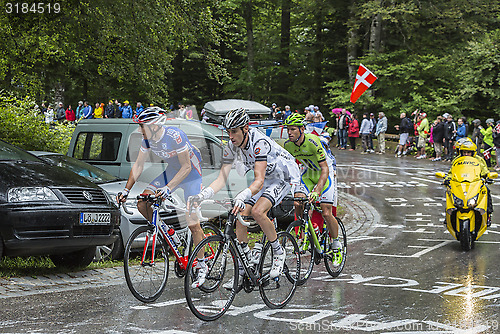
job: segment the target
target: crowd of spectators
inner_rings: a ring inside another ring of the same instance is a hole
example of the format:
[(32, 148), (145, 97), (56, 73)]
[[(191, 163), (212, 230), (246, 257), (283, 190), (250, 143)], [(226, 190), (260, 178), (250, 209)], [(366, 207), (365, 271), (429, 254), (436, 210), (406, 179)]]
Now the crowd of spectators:
[[(51, 124), (58, 122), (66, 122), (73, 123), (83, 119), (121, 118), (132, 118), (138, 115), (145, 109), (141, 102), (137, 102), (134, 110), (127, 100), (120, 102), (117, 100), (109, 100), (107, 104), (97, 102), (93, 106), (86, 101), (79, 101), (76, 108), (70, 104), (65, 107), (63, 103), (59, 102), (56, 106), (49, 104), (42, 103), (40, 108), (36, 107), (44, 117), (46, 123)], [(171, 104), (167, 117), (179, 117), (188, 119), (192, 119), (194, 114), (193, 107), (189, 106), (185, 106), (179, 103), (176, 110)], [(153, 104), (148, 105), (153, 107)]]

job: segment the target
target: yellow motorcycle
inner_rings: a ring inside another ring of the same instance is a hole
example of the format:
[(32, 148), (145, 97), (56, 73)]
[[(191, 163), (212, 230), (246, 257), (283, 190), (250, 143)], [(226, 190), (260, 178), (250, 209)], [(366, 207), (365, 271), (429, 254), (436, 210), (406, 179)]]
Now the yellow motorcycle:
[[(453, 237), (461, 243), (461, 248), (465, 251), (472, 249), (476, 240), (487, 230), (487, 192), (486, 183), (491, 183), (493, 179), (497, 178), (498, 174), (494, 172), (489, 172), (486, 179), (481, 178), (481, 169), (479, 163), (475, 158), (468, 156), (463, 156), (454, 160), (449, 176), (443, 183), (446, 187), (446, 224), (448, 230)], [(445, 179), (446, 174), (442, 172), (436, 172), (436, 177)]]

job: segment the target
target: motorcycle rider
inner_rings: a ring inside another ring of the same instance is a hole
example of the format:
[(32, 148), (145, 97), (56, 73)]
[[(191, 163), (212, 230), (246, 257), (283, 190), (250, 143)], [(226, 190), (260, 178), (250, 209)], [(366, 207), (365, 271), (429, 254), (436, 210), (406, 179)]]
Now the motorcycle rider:
[[(481, 156), (476, 154), (477, 148), (473, 141), (467, 137), (457, 141), (456, 145), (459, 155), (452, 161), (450, 170), (447, 175), (445, 179), (444, 183), (448, 185), (451, 178), (451, 170), (454, 165), (455, 161), (459, 158), (463, 156), (469, 156), (475, 158), (478, 162), (481, 170), (480, 174), (481, 178), (487, 178), (489, 171), (485, 160)], [(487, 186), (485, 186), (487, 191), (487, 212), (488, 216), (487, 223), (488, 228), (491, 224), (491, 215), (493, 212), (493, 208), (492, 199), (490, 191)]]

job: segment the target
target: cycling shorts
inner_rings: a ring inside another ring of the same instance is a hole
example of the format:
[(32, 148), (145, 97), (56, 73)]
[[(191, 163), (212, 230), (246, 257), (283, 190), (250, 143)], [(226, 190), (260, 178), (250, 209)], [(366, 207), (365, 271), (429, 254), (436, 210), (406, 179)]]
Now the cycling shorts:
[(290, 183), (284, 180), (276, 179), (265, 179), (264, 184), (261, 190), (256, 194), (246, 201), (244, 203), (249, 205), (254, 206), (258, 200), (262, 197), (266, 198), (271, 202), (273, 207), (277, 206), (290, 191), (291, 187)]
[[(319, 203), (326, 203), (331, 204), (336, 208), (338, 203), (337, 188), (337, 178), (335, 172), (331, 171), (329, 175), (324, 187), (322, 193), (319, 198)], [(311, 190), (315, 187), (317, 183), (307, 178), (303, 177), (300, 185), (295, 188), (295, 193), (300, 193), (308, 195)]]
[[(184, 198), (187, 203), (188, 196), (193, 196), (197, 195), (201, 192), (202, 184), (202, 179), (201, 174), (199, 177), (193, 176), (195, 177), (189, 177), (191, 174), (182, 181), (178, 186), (171, 190), (172, 192), (178, 188), (183, 189), (184, 193)], [(154, 192), (160, 188), (164, 187), (170, 181), (167, 176), (166, 172), (163, 172), (150, 183), (145, 189)]]

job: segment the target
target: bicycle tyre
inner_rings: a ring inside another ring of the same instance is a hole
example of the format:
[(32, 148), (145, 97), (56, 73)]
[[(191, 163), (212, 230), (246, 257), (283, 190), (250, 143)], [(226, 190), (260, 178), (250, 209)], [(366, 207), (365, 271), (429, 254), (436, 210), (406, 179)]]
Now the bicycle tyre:
[(272, 264), (272, 249), (269, 241), (264, 248), (259, 265), (259, 273), (262, 280), (259, 289), (261, 296), (264, 302), (269, 308), (275, 309), (285, 307), (292, 298), (295, 292), (300, 274), (300, 258), (298, 245), (290, 233), (282, 231), (277, 234), (279, 242), (285, 250), (286, 254), (286, 258), (282, 274), (274, 279), (269, 279), (269, 274)]
[(325, 233), (324, 237), (325, 239), (324, 248), (325, 255), (324, 260), (325, 266), (329, 274), (334, 278), (339, 276), (343, 269), (345, 265), (347, 254), (347, 237), (345, 228), (342, 222), (339, 218), (336, 218), (339, 226), (339, 235), (338, 233), (339, 240), (342, 245), (341, 255), (342, 259), (339, 265), (335, 265), (333, 261), (333, 251), (328, 248), (333, 240), (333, 238), (329, 235), (328, 230), (325, 225)]
[(304, 230), (301, 220), (296, 220), (287, 227), (286, 232), (290, 233), (292, 237), (294, 237), (298, 245), (299, 249), (301, 267), (300, 272), (300, 276), (298, 280), (297, 285), (303, 285), (307, 281), (311, 274), (314, 266), (315, 250), (312, 246), (312, 241), (308, 233), (308, 240), (305, 240), (304, 235)]
[[(160, 297), (166, 286), (169, 268), (168, 245), (164, 239), (158, 234), (155, 250), (155, 263), (151, 266), (152, 244), (151, 238), (148, 241), (148, 245), (145, 244), (146, 235), (152, 232), (153, 228), (149, 226), (141, 226), (134, 231), (127, 242), (124, 253), (124, 271), (127, 284), (134, 297), (145, 303), (152, 303)], [(141, 259), (144, 255), (144, 261), (142, 264)], [(139, 264), (132, 263), (138, 260)], [(143, 254), (145, 250), (146, 254)]]
[[(235, 298), (238, 280), (238, 270), (237, 257), (235, 251), (231, 245), (227, 243), (223, 237), (219, 235), (214, 235), (206, 238), (196, 246), (188, 262), (187, 268), (192, 268), (185, 277), (184, 288), (187, 303), (193, 314), (198, 318), (204, 321), (213, 321), (221, 317), (228, 309)], [(196, 254), (203, 249), (205, 256), (205, 260), (209, 268), (205, 283), (197, 288), (191, 286), (198, 276), (195, 269)], [(232, 280), (230, 291), (223, 286)]]

